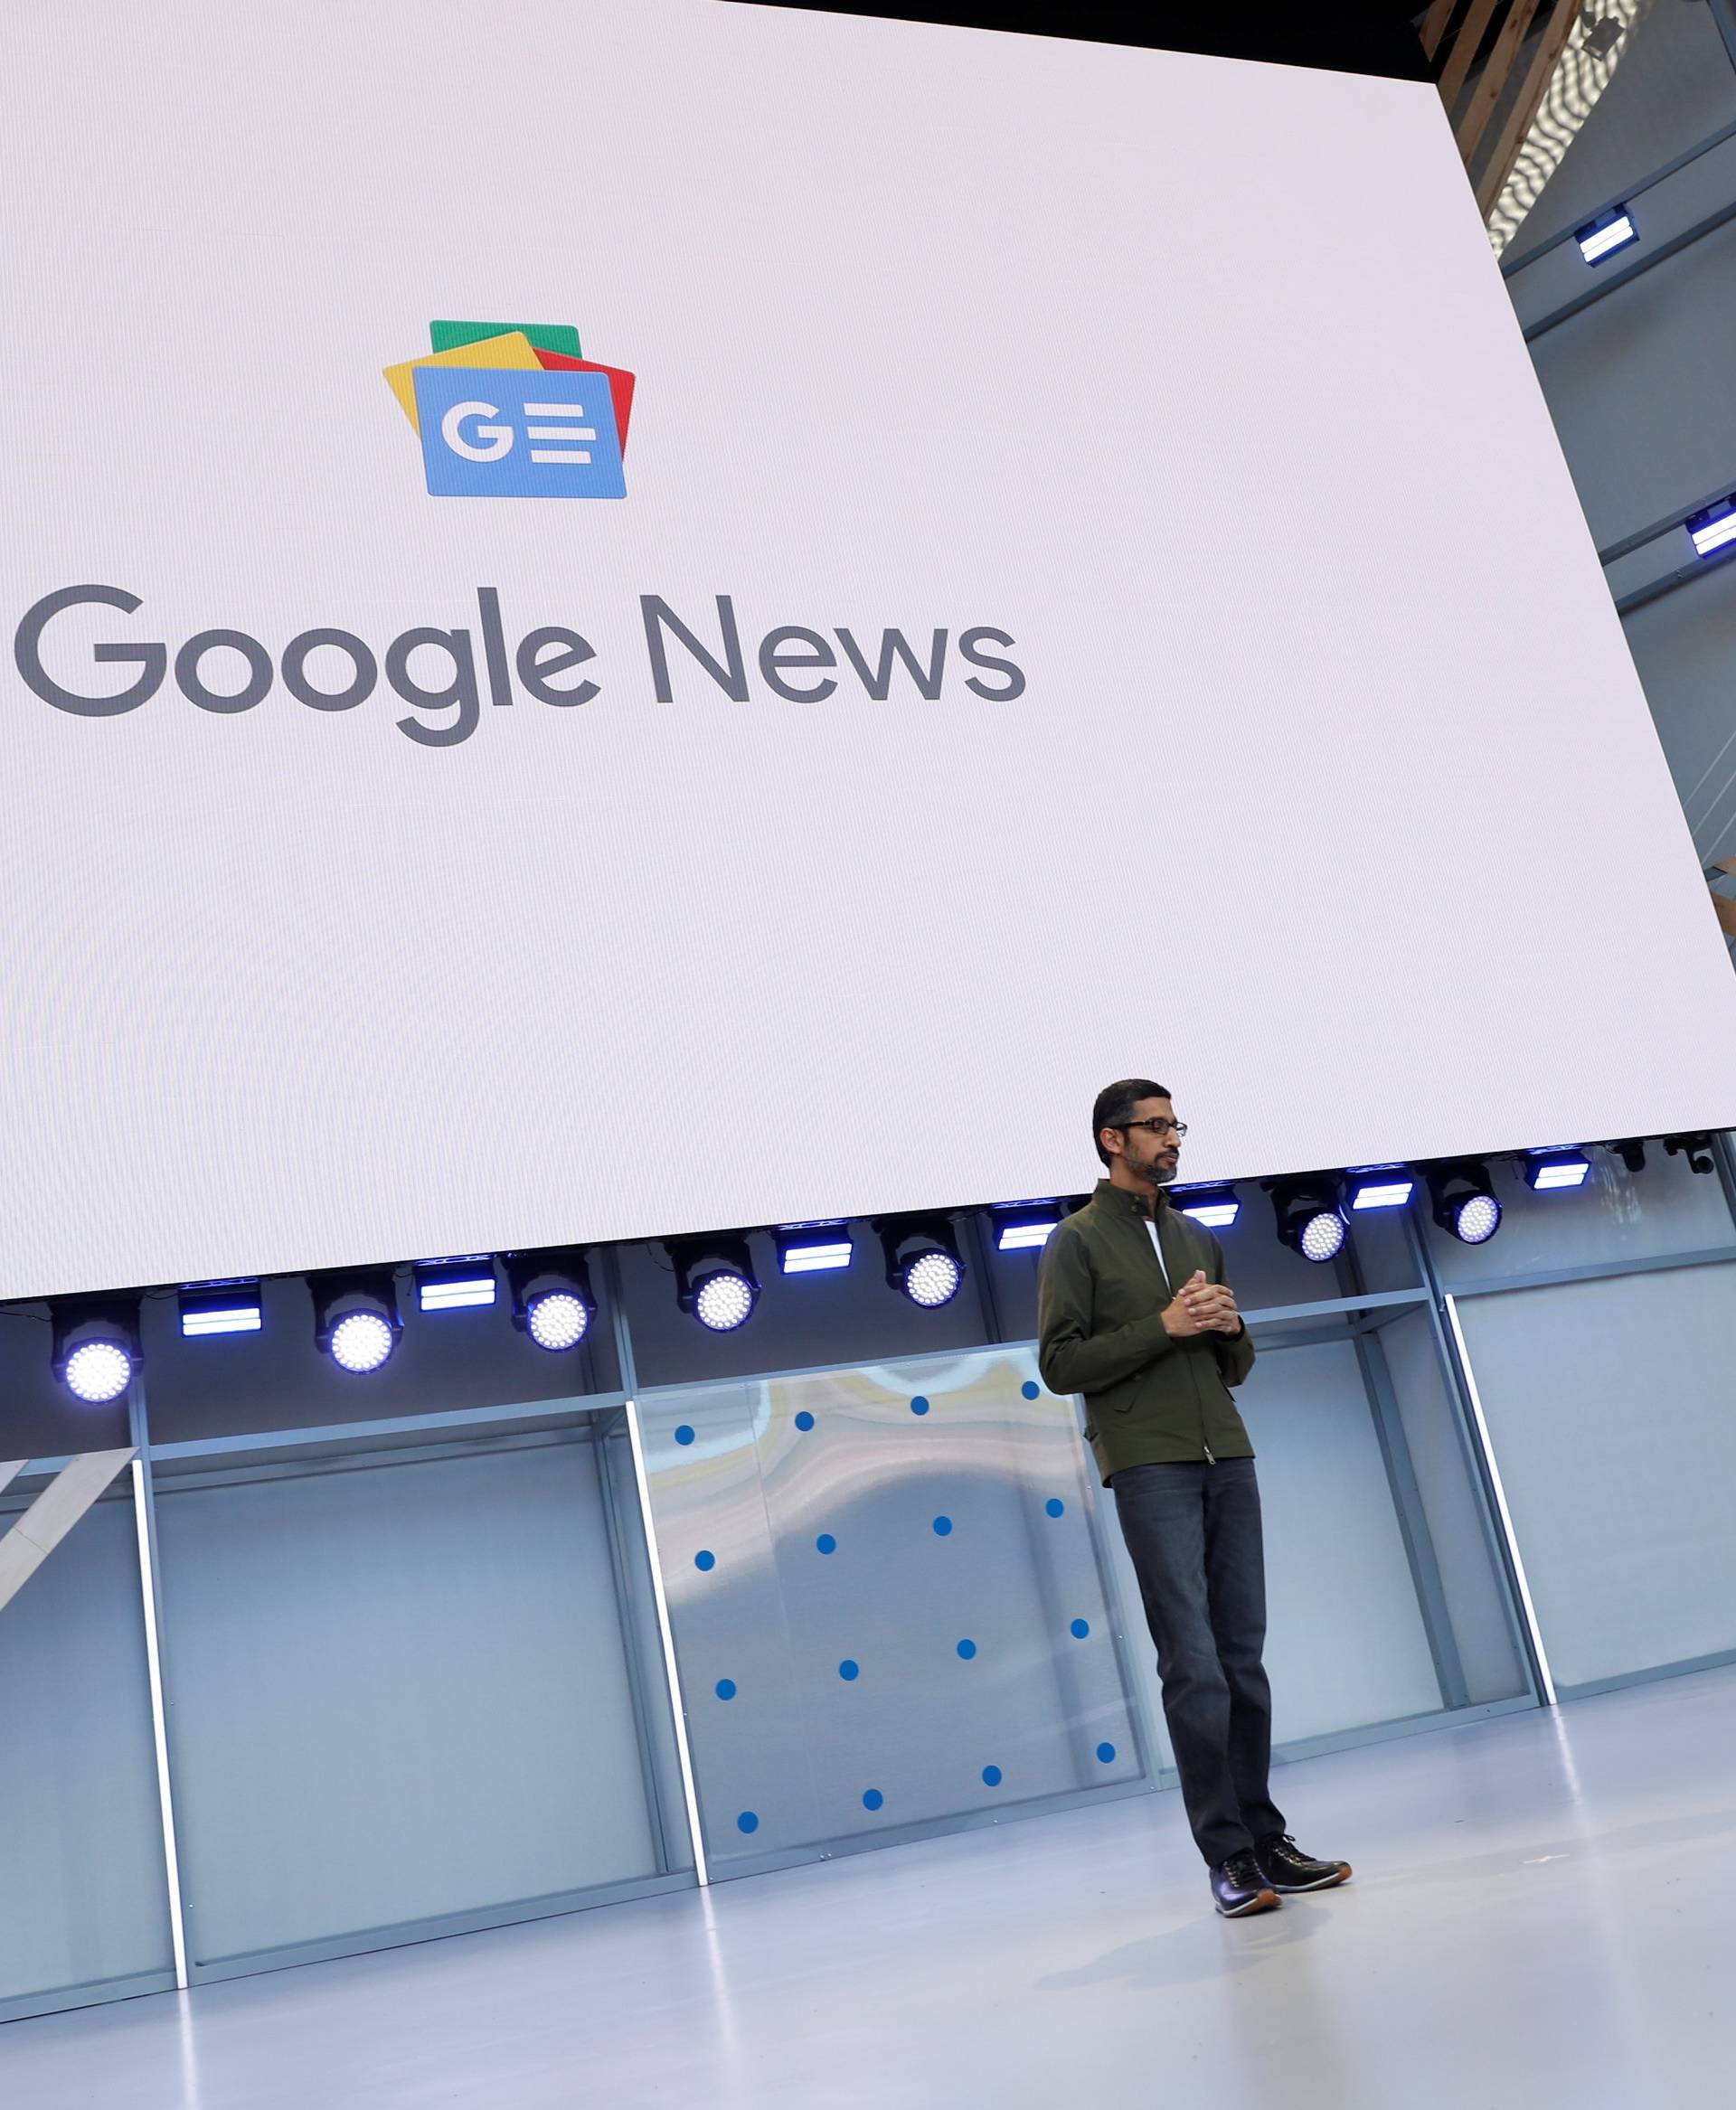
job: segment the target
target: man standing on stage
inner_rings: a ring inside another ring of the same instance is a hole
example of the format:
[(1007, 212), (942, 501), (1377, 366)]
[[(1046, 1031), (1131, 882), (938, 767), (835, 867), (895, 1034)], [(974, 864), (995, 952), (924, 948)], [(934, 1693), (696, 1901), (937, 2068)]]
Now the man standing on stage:
[(1165, 1716), (1191, 1830), (1208, 1864), (1217, 1911), (1234, 1917), (1276, 1908), (1280, 1894), (1323, 1889), (1348, 1879), (1348, 1863), (1310, 1859), (1297, 1847), (1269, 1794), (1270, 1692), (1261, 1659), (1266, 1623), (1260, 1507), (1251, 1446), (1229, 1389), (1248, 1378), (1255, 1352), (1224, 1276), (1218, 1239), (1171, 1205), (1165, 1188), (1175, 1179), (1185, 1124), (1176, 1121), (1167, 1089), (1146, 1079), (1116, 1082), (1099, 1094), (1091, 1116), (1097, 1153), (1109, 1170), (1086, 1205), (1055, 1228), (1043, 1251), (1039, 1279), (1040, 1370), (1052, 1392), (1084, 1396), (1087, 1436), (1115, 1503), (1157, 1653)]

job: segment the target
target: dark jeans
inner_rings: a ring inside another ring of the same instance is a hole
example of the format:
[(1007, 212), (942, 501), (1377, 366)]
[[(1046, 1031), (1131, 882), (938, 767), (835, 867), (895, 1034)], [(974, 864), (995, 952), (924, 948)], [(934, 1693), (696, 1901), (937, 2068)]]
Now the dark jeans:
[(1145, 1465), (1121, 1470), (1111, 1478), (1118, 1516), (1139, 1584), (1158, 1660), (1165, 1712), (1191, 1828), (1207, 1863), (1213, 1865), (1287, 1827), (1269, 1794), (1271, 1720), (1269, 1685), (1261, 1663), (1266, 1618), (1260, 1503), (1254, 1461), (1245, 1458), (1217, 1462)]

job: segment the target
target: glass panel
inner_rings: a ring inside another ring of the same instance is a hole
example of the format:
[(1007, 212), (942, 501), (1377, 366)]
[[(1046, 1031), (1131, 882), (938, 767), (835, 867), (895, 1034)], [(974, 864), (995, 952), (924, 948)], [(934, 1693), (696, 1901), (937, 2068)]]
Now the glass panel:
[[(98, 1501), (0, 1613), (0, 1831), (4, 1835), (4, 1876), (0, 1878), (0, 2002), (71, 1989), (140, 1990), (125, 1983), (142, 1974), (174, 1971), (150, 1702), (138, 1554), (129, 1479), (123, 1477), (124, 1494)], [(0, 1534), (9, 1529), (45, 1482), (37, 1477), (15, 1482), (0, 1506)]]
[[(1465, 1418), (1443, 1370), (1429, 1311), (1404, 1314), (1382, 1324), (1373, 1345), (1382, 1358), (1401, 1427), (1403, 1443), (1440, 1591), (1440, 1602), (1459, 1681), (1456, 1703), (1473, 1705), (1516, 1697), (1530, 1691), (1529, 1672), (1495, 1522), (1486, 1497)], [(1445, 1696), (1453, 1700), (1449, 1664)]]
[(1736, 1483), (1736, 1418), (1731, 1417), (1730, 1372), (1736, 1364), (1736, 1265), (1715, 1265), (1470, 1297), (1458, 1306), (1552, 1672), (1561, 1691), (1736, 1649), (1736, 1537), (1730, 1530), (1731, 1487)]
[(558, 1896), (656, 1872), (657, 1865), (595, 1447), (582, 1430), (391, 1454), (157, 1475), (158, 1527), (171, 1719), (191, 1945), (201, 1963)]
[[(1396, 1401), (1384, 1413), (1364, 1379), (1355, 1342), (1263, 1351), (1238, 1397), (1258, 1456), (1264, 1520), (1269, 1621), (1266, 1661), (1273, 1689), (1274, 1733), (1279, 1746), (1432, 1713), (1469, 1700), (1516, 1697), (1527, 1689), (1515, 1653), (1490, 1639), (1477, 1664), (1480, 1678), (1474, 1693), (1451, 1669), (1462, 1653), (1456, 1606), (1443, 1587), (1443, 1569), (1468, 1568), (1459, 1597), (1466, 1609), (1486, 1615), (1491, 1596), (1501, 1625), (1500, 1592), (1443, 1394), (1431, 1407), (1421, 1392), (1412, 1394), (1417, 1413), (1443, 1441), (1433, 1450), (1413, 1448)], [(1127, 1621), (1143, 1629), (1137, 1581), (1122, 1544), (1111, 1491), (1100, 1496)], [(1162, 1720), (1155, 1652), (1142, 1633), (1133, 1653), (1149, 1719)], [(1471, 1515), (1452, 1517), (1454, 1493)], [(1459, 1529), (1435, 1536), (1436, 1518)]]
[(612, 1509), (618, 1548), (618, 1574), (630, 1665), (636, 1670), (643, 1755), (652, 1780), (668, 1869), (692, 1871), (694, 1863), (649, 1556), (645, 1541), (637, 1479), (625, 1414), (617, 1410), (607, 1418), (607, 1434), (598, 1437), (603, 1491)]
[(709, 1854), (715, 1867), (948, 1818), (966, 1820), (1050, 1795), (1139, 1778), (1143, 1772), (1087, 1508), (1086, 1460), (1071, 1405), (1042, 1390), (1029, 1350), (999, 1349), (951, 1358), (648, 1395), (640, 1402), (656, 1515)]

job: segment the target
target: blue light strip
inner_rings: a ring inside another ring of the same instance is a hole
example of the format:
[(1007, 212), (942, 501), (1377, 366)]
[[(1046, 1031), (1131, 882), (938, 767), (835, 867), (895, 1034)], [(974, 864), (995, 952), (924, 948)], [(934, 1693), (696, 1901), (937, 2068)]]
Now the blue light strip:
[(182, 1315), (182, 1331), (184, 1337), (191, 1338), (261, 1331), (262, 1314), (259, 1305), (185, 1310)]
[(783, 1272), (788, 1275), (842, 1268), (850, 1266), (853, 1256), (853, 1244), (846, 1239), (811, 1245), (790, 1245), (783, 1250), (781, 1264)]
[(1196, 1186), (1177, 1188), (1171, 1191), (1171, 1201), (1175, 1208), (1207, 1228), (1214, 1229), (1228, 1228), (1237, 1221), (1241, 1205), (1233, 1187), (1229, 1184), (1203, 1183)]
[(1638, 232), (1625, 207), (1618, 207), (1575, 231), (1575, 238), (1588, 264), (1594, 265), (1638, 240)]
[(1694, 516), (1685, 523), (1696, 554), (1703, 558), (1710, 556), (1736, 542), (1736, 501), (1723, 501), (1724, 510), (1715, 513), (1711, 512)]
[(420, 1308), (425, 1312), (491, 1305), (496, 1301), (497, 1285), (492, 1273), (486, 1276), (423, 1282), (420, 1286)]
[(1181, 1212), (1212, 1229), (1227, 1228), (1234, 1224), (1239, 1215), (1240, 1202), (1233, 1201), (1180, 1204)]
[(1574, 1146), (1550, 1146), (1527, 1153), (1525, 1174), (1528, 1184), (1536, 1192), (1560, 1191), (1578, 1188), (1585, 1183), (1590, 1170), (1589, 1157)]
[(1397, 1179), (1354, 1184), (1351, 1205), (1356, 1210), (1403, 1207), (1410, 1200), (1416, 1182), (1408, 1175)]

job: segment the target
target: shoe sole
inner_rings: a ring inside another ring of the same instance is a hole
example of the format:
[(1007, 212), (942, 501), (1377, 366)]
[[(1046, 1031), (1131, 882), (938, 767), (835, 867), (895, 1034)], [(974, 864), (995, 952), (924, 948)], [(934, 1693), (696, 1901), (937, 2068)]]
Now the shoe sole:
[(1298, 1885), (1276, 1884), (1275, 1889), (1280, 1895), (1296, 1895), (1306, 1894), (1341, 1885), (1350, 1879), (1354, 1871), (1348, 1865), (1339, 1870), (1313, 1883)]
[(1260, 1891), (1246, 1904), (1234, 1907), (1228, 1907), (1220, 1903), (1216, 1903), (1216, 1909), (1220, 1917), (1246, 1917), (1279, 1907), (1281, 1900), (1275, 1890), (1268, 1889)]

